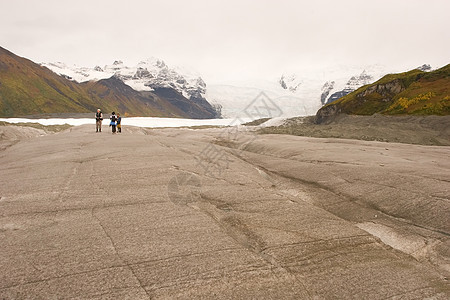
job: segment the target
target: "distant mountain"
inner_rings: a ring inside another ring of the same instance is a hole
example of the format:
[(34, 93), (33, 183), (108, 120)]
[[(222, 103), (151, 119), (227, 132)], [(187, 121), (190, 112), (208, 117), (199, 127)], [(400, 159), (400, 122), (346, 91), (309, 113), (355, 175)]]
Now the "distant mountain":
[(287, 90), (293, 93), (295, 93), (298, 89), (301, 86), (302, 82), (297, 76), (298, 75), (293, 74), (287, 75), (283, 74), (280, 79), (279, 82), (280, 86), (285, 90)]
[(343, 88), (337, 91), (335, 87), (335, 81), (326, 82), (322, 90), (321, 99), (322, 104), (329, 104), (350, 93), (362, 86), (370, 83), (374, 81), (374, 76), (367, 74), (365, 70), (361, 74), (356, 76), (352, 76), (347, 82)]
[(416, 68), (419, 70), (423, 71), (428, 72), (432, 70), (432, 68), (430, 64), (424, 64)]
[[(198, 75), (179, 68), (169, 68), (163, 60), (152, 58), (147, 60), (143, 61), (132, 67), (126, 66), (121, 60), (116, 60), (113, 64), (102, 67), (89, 68), (74, 66), (68, 66), (61, 62), (55, 63), (43, 63), (42, 65), (47, 67), (56, 73), (68, 79), (78, 82), (97, 81), (103, 79), (114, 77), (118, 79), (138, 92), (149, 91), (161, 96), (170, 94), (171, 103), (175, 105), (180, 104), (190, 115), (198, 117), (206, 115), (212, 118), (221, 116), (218, 110), (211, 106), (205, 98), (206, 85), (202, 78)], [(196, 111), (190, 106), (192, 101), (201, 111)], [(179, 101), (173, 101), (176, 97)]]
[[(18, 56), (5, 49), (0, 47), (0, 117), (12, 117), (53, 113), (76, 113), (93, 112), (100, 107), (104, 112), (119, 111), (124, 115), (137, 116), (177, 117), (192, 118), (213, 118), (218, 115), (209, 103), (202, 102), (197, 99), (190, 100), (186, 98), (179, 92), (172, 90), (176, 97), (165, 98), (162, 93), (147, 91), (136, 91), (127, 85), (117, 76), (105, 76), (97, 81), (79, 83), (69, 79), (70, 75), (61, 76), (48, 69), (29, 60)], [(78, 70), (77, 76), (89, 77), (93, 74), (86, 70)], [(99, 66), (94, 71), (98, 74), (105, 74)]]
[(390, 74), (371, 84), (366, 85), (347, 95), (321, 108), (316, 115), (316, 121), (319, 123), (329, 120), (340, 114), (372, 115), (376, 113), (387, 114), (444, 115), (450, 115), (450, 64), (435, 71), (427, 72), (417, 69), (408, 72), (396, 74)]

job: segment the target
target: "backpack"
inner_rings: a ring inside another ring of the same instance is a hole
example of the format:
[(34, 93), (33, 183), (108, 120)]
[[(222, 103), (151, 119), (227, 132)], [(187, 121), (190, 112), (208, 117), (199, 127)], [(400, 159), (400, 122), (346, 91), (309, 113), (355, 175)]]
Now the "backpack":
[(115, 115), (112, 115), (110, 118), (110, 119), (112, 122), (116, 122), (117, 119)]

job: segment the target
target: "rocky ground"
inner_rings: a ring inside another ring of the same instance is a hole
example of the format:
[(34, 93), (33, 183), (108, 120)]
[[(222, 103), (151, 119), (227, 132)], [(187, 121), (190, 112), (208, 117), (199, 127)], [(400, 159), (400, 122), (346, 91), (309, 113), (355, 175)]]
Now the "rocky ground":
[(341, 114), (328, 123), (322, 124), (314, 124), (315, 117), (303, 117), (288, 119), (282, 126), (262, 128), (261, 133), (289, 134), (303, 136), (327, 138), (338, 138), (402, 143), (428, 145), (443, 145), (450, 146), (450, 116), (395, 116), (377, 115), (367, 116), (347, 115)]
[[(121, 136), (105, 132), (96, 135), (93, 127), (85, 125), (52, 134), (35, 129), (2, 128), (0, 162), (0, 299), (148, 299), (152, 298), (271, 299), (398, 299), (449, 299), (450, 251), (450, 147), (305, 137), (284, 135), (255, 135), (252, 131), (214, 128), (200, 130), (184, 129), (145, 129), (125, 126)], [(6, 144), (9, 136), (16, 137), (14, 143)]]
[(12, 124), (0, 121), (0, 151), (5, 149), (25, 139), (41, 136), (65, 130), (71, 127), (70, 125), (55, 125), (45, 126), (38, 123), (24, 123)]

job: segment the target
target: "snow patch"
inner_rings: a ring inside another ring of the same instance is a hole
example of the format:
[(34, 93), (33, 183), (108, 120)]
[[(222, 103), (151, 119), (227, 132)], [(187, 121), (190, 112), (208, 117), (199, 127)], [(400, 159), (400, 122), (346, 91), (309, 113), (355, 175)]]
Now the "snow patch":
[(273, 118), (259, 125), (259, 127), (267, 127), (280, 126), (284, 124), (287, 118), (283, 117), (276, 117), (278, 118)]
[[(144, 117), (133, 117), (127, 118), (123, 117), (122, 122), (123, 126), (132, 126), (153, 128), (170, 127), (180, 127), (203, 126), (220, 126), (239, 125), (251, 121), (249, 118), (245, 118), (237, 120), (235, 119), (192, 119), (170, 118)], [(74, 126), (89, 124), (94, 125), (96, 120), (93, 118), (69, 118), (65, 119), (61, 118), (41, 119), (10, 118), (0, 118), (0, 121), (11, 123), (37, 123), (48, 126), (49, 125), (59, 125), (68, 124)], [(102, 125), (108, 126), (110, 122), (108, 119), (104, 119)]]

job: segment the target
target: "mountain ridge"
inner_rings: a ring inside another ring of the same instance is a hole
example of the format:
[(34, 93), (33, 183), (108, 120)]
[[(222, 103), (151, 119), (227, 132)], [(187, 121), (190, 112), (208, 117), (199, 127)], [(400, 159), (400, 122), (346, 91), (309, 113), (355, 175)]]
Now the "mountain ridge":
[(206, 85), (200, 75), (196, 74), (188, 74), (179, 68), (171, 68), (161, 59), (152, 57), (141, 61), (136, 65), (131, 67), (124, 64), (122, 60), (117, 60), (110, 64), (103, 67), (97, 66), (93, 68), (75, 66), (69, 66), (61, 62), (53, 63), (41, 63), (41, 65), (47, 67), (56, 73), (69, 79), (80, 83), (88, 81), (97, 81), (115, 76), (137, 91), (152, 91), (157, 88), (172, 88), (176, 90), (189, 100), (192, 97), (199, 98), (204, 97)]

